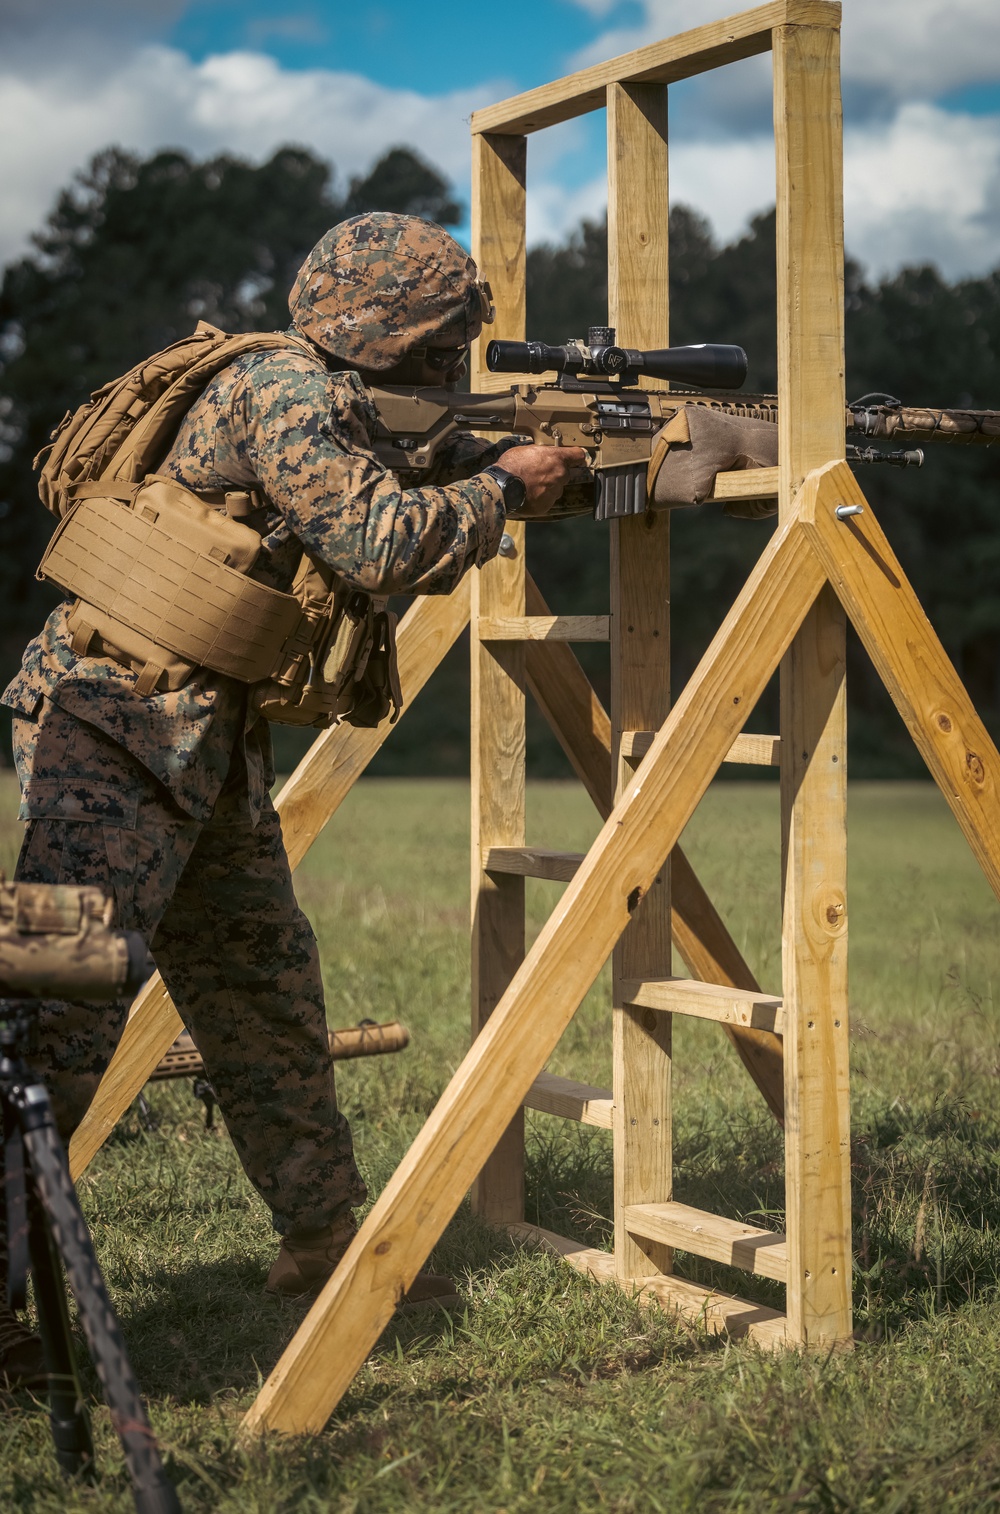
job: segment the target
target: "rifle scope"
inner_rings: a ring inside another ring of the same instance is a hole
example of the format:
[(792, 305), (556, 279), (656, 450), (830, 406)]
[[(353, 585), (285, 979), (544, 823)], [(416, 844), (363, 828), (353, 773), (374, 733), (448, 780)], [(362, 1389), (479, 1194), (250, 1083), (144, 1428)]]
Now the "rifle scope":
[(624, 384), (643, 374), (695, 388), (739, 389), (746, 378), (748, 365), (745, 351), (740, 346), (721, 344), (703, 344), (647, 351), (625, 348), (614, 344), (614, 328), (591, 328), (587, 343), (573, 341), (557, 346), (539, 342), (493, 340), (487, 345), (486, 360), (490, 372), (539, 373), (554, 370), (561, 373), (620, 377)]

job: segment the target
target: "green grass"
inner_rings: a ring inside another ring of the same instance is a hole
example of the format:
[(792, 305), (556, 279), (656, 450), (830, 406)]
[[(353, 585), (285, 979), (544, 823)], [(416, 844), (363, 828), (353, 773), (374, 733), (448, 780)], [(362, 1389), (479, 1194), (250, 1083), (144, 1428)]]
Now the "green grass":
[[(189, 1511), (558, 1511), (977, 1511), (1000, 1506), (1000, 1311), (998, 1305), (1000, 1194), (996, 905), (937, 791), (921, 785), (856, 786), (851, 797), (852, 1094), (858, 1348), (847, 1357), (767, 1357), (748, 1344), (723, 1344), (484, 1230), (463, 1208), (440, 1242), (433, 1260), (457, 1274), (467, 1306), (461, 1316), (391, 1324), (322, 1435), (237, 1448), (236, 1425), (305, 1311), (260, 1293), (274, 1247), (265, 1211), (242, 1177), (226, 1135), (205, 1132), (188, 1084), (158, 1086), (149, 1094), (159, 1126), (149, 1133), (131, 1112), (81, 1182), (82, 1198), (154, 1419)], [(467, 785), (394, 779), (360, 784), (299, 871), (300, 898), (320, 934), (332, 1023), (400, 1017), (412, 1028), (412, 1045), (402, 1055), (344, 1066), (338, 1084), (372, 1193), (382, 1188), (467, 1046)], [(677, 1197), (690, 1203), (779, 1227), (783, 1202), (779, 1135), (717, 1026), (680, 1019), (676, 1029)], [(771, 784), (713, 787), (684, 842), (765, 988), (779, 987), (777, 792)], [(529, 1115), (528, 1217), (592, 1243), (607, 1240), (611, 1199), (610, 1140), (606, 1133)], [(39, 1511), (128, 1510), (132, 1505), (105, 1410), (94, 1407), (103, 1477), (97, 1491), (65, 1488), (54, 1465), (42, 1409), (23, 1393), (3, 1403), (0, 1508)], [(561, 1043), (552, 1068), (601, 1083), (609, 1079), (608, 979), (603, 974)], [(574, 786), (536, 785), (530, 793), (529, 841), (583, 850), (597, 829), (592, 809)], [(779, 1303), (779, 1287), (680, 1255), (679, 1271)], [(532, 934), (558, 896), (556, 884), (528, 884)], [(0, 836), (0, 860), (10, 861), (17, 843), (13, 825)]]

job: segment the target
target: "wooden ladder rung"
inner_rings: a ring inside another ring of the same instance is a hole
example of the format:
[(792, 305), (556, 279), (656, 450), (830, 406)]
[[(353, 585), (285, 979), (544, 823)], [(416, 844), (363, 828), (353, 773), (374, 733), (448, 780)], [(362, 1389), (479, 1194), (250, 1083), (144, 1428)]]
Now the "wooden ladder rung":
[(756, 499), (778, 497), (778, 467), (757, 468), (717, 473), (710, 502), (718, 502), (736, 499)]
[(620, 986), (622, 1002), (669, 1013), (678, 1013), (738, 1026), (771, 1031), (777, 1034), (783, 1033), (783, 1002), (781, 998), (761, 992), (705, 983), (695, 979), (666, 977), (661, 979), (623, 981)]
[(524, 1100), (525, 1107), (607, 1129), (612, 1129), (612, 1091), (548, 1073), (543, 1071), (535, 1080)]
[(477, 623), (477, 631), (480, 641), (509, 640), (520, 641), (607, 642), (610, 638), (610, 617), (606, 615), (558, 615), (554, 616), (481, 616)]
[(728, 1334), (731, 1338), (749, 1337), (764, 1349), (781, 1349), (786, 1340), (786, 1316), (777, 1310), (670, 1275), (656, 1274), (648, 1277), (620, 1278), (616, 1273), (614, 1256), (530, 1224), (523, 1223), (507, 1227), (515, 1237), (557, 1253), (572, 1268), (605, 1284), (616, 1284), (632, 1296), (701, 1325), (711, 1334)]
[(624, 1223), (627, 1229), (638, 1236), (763, 1276), (784, 1282), (787, 1275), (787, 1248), (785, 1235), (760, 1229), (679, 1203), (666, 1202), (626, 1206), (624, 1212)]
[(570, 882), (584, 858), (584, 854), (525, 847), (497, 846), (486, 849), (483, 867), (486, 872), (516, 875), (562, 882)]
[[(757, 765), (776, 766), (780, 763), (780, 738), (776, 736), (743, 733), (736, 737), (723, 761), (745, 765)], [(647, 731), (623, 732), (621, 749), (622, 757), (632, 764), (638, 764), (648, 753), (656, 733)]]

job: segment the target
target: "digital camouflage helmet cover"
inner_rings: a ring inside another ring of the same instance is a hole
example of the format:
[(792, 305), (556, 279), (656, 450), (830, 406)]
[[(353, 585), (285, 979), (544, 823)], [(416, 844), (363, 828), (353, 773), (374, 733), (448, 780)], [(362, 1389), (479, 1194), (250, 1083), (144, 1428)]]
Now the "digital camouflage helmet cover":
[(325, 234), (305, 259), (288, 299), (294, 327), (324, 351), (362, 369), (385, 373), (418, 347), (456, 348), (468, 344), (494, 316), (489, 286), (479, 279), (476, 264), (461, 246), (439, 226), (413, 216), (384, 212), (371, 212), (344, 220)]

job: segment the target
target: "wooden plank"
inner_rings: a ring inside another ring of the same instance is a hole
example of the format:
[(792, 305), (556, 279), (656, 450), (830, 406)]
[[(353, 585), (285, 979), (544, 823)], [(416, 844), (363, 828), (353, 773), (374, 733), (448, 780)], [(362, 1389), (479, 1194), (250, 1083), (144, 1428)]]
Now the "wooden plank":
[(786, 1239), (784, 1234), (760, 1229), (679, 1203), (665, 1203), (633, 1206), (626, 1210), (625, 1223), (636, 1233), (705, 1258), (784, 1282), (787, 1271)]
[[(88, 1110), (70, 1141), (69, 1160), (74, 1181), (80, 1176), (139, 1093), (182, 1028), (182, 1022), (158, 974), (145, 985), (133, 1004), (129, 1022)], [(394, 728), (387, 720), (374, 730), (338, 725), (318, 736), (275, 800), (291, 865), (294, 869)], [(405, 712), (468, 623), (470, 610), (470, 585), (467, 577), (452, 595), (420, 597), (403, 616), (398, 630), (398, 661)]]
[[(790, 1339), (808, 1345), (830, 1345), (851, 1340), (850, 1135), (847, 991), (845, 619), (832, 591), (826, 587), (802, 627), (781, 669), (783, 897), (783, 995), (785, 1011), (786, 1219), (789, 1259), (787, 1308)], [(839, 36), (833, 28), (788, 26), (776, 29), (773, 42), (777, 193), (780, 520), (802, 506), (794, 499), (807, 472), (844, 455), (843, 216)]]
[(730, 987), (704, 983), (698, 980), (667, 977), (662, 979), (625, 981), (620, 987), (628, 1002), (661, 1012), (686, 1014), (698, 1018), (710, 1019), (720, 1023), (764, 1029), (780, 1035), (783, 1031), (783, 1006), (780, 997)]
[(710, 502), (723, 502), (736, 499), (759, 499), (778, 496), (779, 487), (779, 469), (775, 467), (748, 469), (731, 472), (721, 472), (717, 474)]
[[(472, 1036), (479, 1036), (524, 956), (524, 876), (487, 872), (486, 854), (491, 846), (524, 846), (525, 837), (525, 643), (482, 641), (478, 631), (481, 617), (521, 618), (525, 615), (524, 523), (507, 523), (513, 556), (496, 557), (474, 575), (471, 621), (472, 726), (471, 985)], [(525, 190), (526, 144), (524, 138), (473, 138), (472, 252), (482, 276), (491, 283), (497, 319), (473, 347), (473, 375), (485, 370), (485, 340), (492, 337), (522, 339), (525, 333)], [(510, 1111), (510, 1124), (473, 1180), (472, 1210), (491, 1224), (506, 1224), (524, 1217), (524, 1127), (521, 1107)]]
[(472, 138), (472, 176), (471, 187), (472, 253), (482, 277), (490, 282), (495, 308), (495, 319), (472, 345), (470, 367), (472, 391), (484, 393), (484, 385), (491, 377), (485, 361), (486, 346), (491, 339), (525, 340), (526, 302), (525, 185), (526, 167), (526, 138), (522, 135), (490, 136), (486, 127), (483, 134)]
[(784, 24), (839, 25), (841, 6), (821, 0), (774, 0), (776, 1), (646, 46), (472, 113), (472, 132), (527, 133), (603, 107), (609, 87), (628, 82), (667, 84), (770, 49), (772, 28)]
[(662, 729), (643, 771), (628, 786), (499, 1003), (393, 1175), (243, 1422), (246, 1434), (269, 1428), (295, 1433), (321, 1430), (479, 1171), (525, 1097), (700, 800), (742, 720), (744, 709), (754, 705), (823, 582), (821, 571), (794, 519), (774, 536)]
[[(834, 588), (932, 774), (946, 798), (992, 888), (1000, 898), (1000, 756), (916, 596), (848, 465), (840, 463), (822, 469), (817, 489), (810, 502), (807, 529)], [(861, 505), (865, 513), (839, 521), (834, 512), (839, 503)]]
[(780, 740), (778, 736), (750, 733), (741, 733), (734, 742), (725, 760), (730, 763), (750, 765), (776, 766), (780, 765)]
[[(670, 1251), (656, 1244), (638, 1244), (621, 1222), (625, 1206), (672, 1197), (671, 1019), (625, 1003), (620, 990), (621, 979), (666, 974), (671, 970), (670, 858), (665, 855), (663, 866), (612, 955), (612, 1050), (614, 1105), (614, 1262), (621, 1278), (671, 1272)], [(661, 84), (614, 84), (607, 88), (609, 321), (623, 345), (644, 350), (669, 346), (667, 88)], [(623, 731), (660, 727), (670, 707), (669, 512), (648, 512), (641, 517), (614, 521), (610, 525), (612, 748), (618, 798), (634, 777), (620, 750)]]
[(479, 625), (480, 640), (511, 640), (579, 642), (608, 642), (610, 633), (609, 617), (605, 615), (588, 615), (532, 616), (527, 615), (520, 617), (489, 616), (481, 618)]
[(598, 1282), (618, 1285), (630, 1294), (703, 1328), (710, 1334), (725, 1334), (733, 1340), (747, 1338), (768, 1351), (779, 1349), (785, 1344), (785, 1316), (770, 1308), (668, 1275), (623, 1280), (615, 1273), (612, 1254), (579, 1243), (537, 1226), (524, 1224), (510, 1229), (517, 1239), (540, 1245), (560, 1256), (568, 1265)]
[(486, 849), (483, 864), (485, 871), (555, 881), (568, 882), (574, 876), (585, 854), (563, 852), (537, 848), (500, 846)]
[(524, 1100), (524, 1106), (534, 1110), (610, 1130), (612, 1126), (612, 1091), (566, 1078), (543, 1071), (534, 1080)]
[[(741, 733), (734, 741), (724, 761), (738, 764), (776, 766), (780, 764), (780, 737), (749, 733)], [(621, 752), (623, 757), (635, 765), (643, 759), (650, 749), (655, 733), (651, 731), (635, 731), (623, 733)]]
[[(559, 645), (527, 645), (526, 664), (528, 686), (603, 820), (611, 813), (613, 794), (610, 754), (610, 721), (571, 647)], [(707, 981), (755, 990), (760, 987), (682, 850), (678, 845), (671, 854), (672, 933), (675, 946), (692, 974)], [(781, 1040), (770, 1032), (726, 1026), (724, 1030), (779, 1123), (783, 1120), (783, 1073)], [(527, 583), (527, 605), (530, 613), (545, 613), (547, 605), (529, 573)]]

